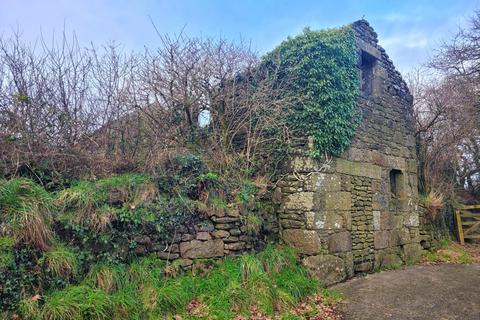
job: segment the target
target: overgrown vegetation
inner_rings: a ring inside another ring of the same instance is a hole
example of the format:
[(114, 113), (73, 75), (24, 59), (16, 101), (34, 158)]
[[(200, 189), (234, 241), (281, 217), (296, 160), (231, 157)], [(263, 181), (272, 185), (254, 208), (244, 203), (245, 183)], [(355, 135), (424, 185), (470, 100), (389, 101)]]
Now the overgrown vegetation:
[[(124, 296), (128, 298), (125, 285), (126, 264), (131, 263), (132, 277), (152, 277), (143, 271), (146, 262), (134, 263), (144, 252), (138, 250), (138, 240), (154, 233), (156, 243), (170, 245), (176, 233), (183, 232), (215, 211), (236, 210), (241, 212), (247, 233), (259, 236), (263, 227), (261, 218), (257, 215), (260, 210), (272, 210), (260, 198), (265, 195), (266, 187), (261, 181), (245, 181), (242, 188), (229, 195), (225, 194), (226, 188), (221, 178), (207, 168), (200, 157), (187, 152), (178, 155), (153, 178), (140, 174), (130, 173), (97, 180), (72, 182), (70, 187), (56, 192), (47, 192), (43, 187), (26, 178), (5, 180), (0, 180), (2, 203), (2, 227), (0, 231), (0, 269), (2, 310), (33, 310), (37, 304), (47, 303), (47, 318), (101, 316), (92, 314), (90, 309), (98, 307), (82, 298), (72, 304), (80, 303), (63, 315), (54, 307), (64, 299), (60, 293), (44, 301), (43, 296), (47, 293), (85, 285), (101, 289), (106, 295), (94, 290), (89, 292), (97, 298), (112, 299), (113, 303)], [(13, 223), (18, 215), (26, 216), (35, 221), (40, 221), (48, 238), (25, 236), (25, 226), (20, 223)], [(154, 280), (158, 282), (161, 275), (178, 275), (181, 270), (175, 263), (166, 266), (158, 260), (150, 264), (158, 270)], [(151, 293), (142, 292), (143, 299), (151, 300)], [(164, 295), (172, 293), (173, 287), (166, 287)], [(127, 308), (127, 302), (119, 300), (121, 306)], [(165, 297), (166, 305), (169, 300), (175, 297)], [(36, 303), (28, 300), (33, 297)]]
[[(228, 258), (222, 261), (211, 263), (215, 266), (203, 276), (196, 276), (190, 273), (183, 274), (172, 277), (165, 274), (165, 264), (154, 257), (147, 257), (128, 264), (101, 264), (93, 265), (87, 275), (62, 288), (53, 288), (41, 296), (24, 295), (16, 312), (26, 319), (124, 319), (167, 318), (178, 315), (196, 319), (230, 319), (238, 315), (249, 316), (252, 311), (266, 316), (287, 315), (294, 306), (308, 296), (318, 292), (319, 286), (317, 281), (309, 277), (304, 269), (297, 261), (295, 254), (288, 248), (277, 248), (270, 245), (262, 253), (246, 255), (236, 258)], [(330, 291), (323, 292), (326, 304), (331, 304), (338, 300), (338, 296)], [(311, 316), (321, 311), (310, 310)]]
[(321, 31), (313, 31), (307, 28), (301, 35), (288, 39), (266, 56), (264, 63), (268, 66), (272, 65), (277, 66), (281, 75), (291, 79), (289, 89), (285, 93), (295, 95), (301, 98), (294, 105), (295, 111), (291, 116), (290, 122), (294, 129), (306, 133), (313, 138), (313, 147), (309, 154), (315, 157), (332, 154), (337, 155), (343, 152), (349, 146), (359, 122), (359, 117), (356, 113), (356, 99), (358, 95), (358, 76), (356, 68), (356, 49), (354, 33), (351, 27), (347, 26), (340, 29), (333, 29)]
[(470, 252), (460, 245), (445, 238), (443, 241), (437, 243), (437, 245), (427, 252), (423, 257), (422, 262), (427, 263), (451, 263), (466, 264), (470, 264), (474, 262), (474, 260)]

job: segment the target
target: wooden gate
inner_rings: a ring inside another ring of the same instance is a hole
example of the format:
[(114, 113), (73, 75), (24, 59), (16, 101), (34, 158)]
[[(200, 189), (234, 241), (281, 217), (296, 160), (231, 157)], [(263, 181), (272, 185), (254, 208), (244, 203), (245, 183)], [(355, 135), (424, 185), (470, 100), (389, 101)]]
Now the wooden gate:
[(465, 239), (480, 239), (480, 205), (467, 205), (455, 209), (456, 225), (457, 223), (459, 241), (463, 245)]

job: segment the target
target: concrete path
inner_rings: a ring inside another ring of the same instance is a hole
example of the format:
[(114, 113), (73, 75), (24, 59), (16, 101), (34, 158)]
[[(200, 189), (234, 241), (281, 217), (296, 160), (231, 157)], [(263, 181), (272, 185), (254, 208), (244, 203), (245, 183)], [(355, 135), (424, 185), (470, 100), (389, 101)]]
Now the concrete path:
[(345, 299), (339, 307), (344, 312), (346, 320), (376, 320), (391, 319), (402, 320), (421, 319), (448, 320), (452, 319), (471, 320), (480, 320), (480, 264), (466, 265), (445, 264), (441, 265), (426, 266), (422, 265), (409, 267), (393, 271), (387, 271), (353, 279), (344, 283), (337, 285), (331, 288), (344, 294)]

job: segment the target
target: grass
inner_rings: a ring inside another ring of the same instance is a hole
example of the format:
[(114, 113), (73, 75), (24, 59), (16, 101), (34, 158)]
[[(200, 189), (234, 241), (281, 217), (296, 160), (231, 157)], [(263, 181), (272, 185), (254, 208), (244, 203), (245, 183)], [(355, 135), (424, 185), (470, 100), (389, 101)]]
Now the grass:
[(63, 190), (58, 193), (55, 202), (62, 210), (63, 215), (68, 219), (75, 219), (77, 222), (87, 226), (98, 232), (104, 231), (111, 222), (117, 218), (119, 212), (124, 212), (119, 208), (124, 208), (127, 210), (134, 209), (142, 204), (146, 204), (154, 199), (157, 195), (157, 190), (151, 179), (143, 175), (135, 174), (124, 174), (99, 180), (94, 182), (88, 181), (80, 181), (74, 184), (69, 188)]
[(84, 285), (67, 287), (67, 289), (56, 291), (49, 295), (45, 296), (45, 302), (39, 314), (39, 318), (47, 320), (82, 319), (111, 319), (112, 304), (111, 297), (103, 290)]
[[(248, 316), (253, 308), (260, 313), (268, 316), (281, 315), (308, 296), (317, 293), (319, 289), (319, 282), (309, 277), (290, 249), (269, 246), (262, 253), (245, 255), (235, 258), (227, 258), (215, 264), (214, 268), (204, 276), (197, 276), (189, 273), (170, 278), (164, 276), (165, 263), (152, 256), (141, 259), (129, 265), (100, 264), (93, 266), (88, 274), (80, 284), (68, 286), (64, 289), (51, 292), (43, 297), (44, 305), (39, 307), (36, 302), (28, 300), (21, 301), (21, 311), (30, 313), (33, 318), (49, 320), (78, 319), (168, 319), (177, 315), (183, 318), (206, 319), (231, 319), (238, 315)], [(325, 298), (334, 301), (338, 296), (330, 291), (324, 291)]]
[(432, 221), (436, 218), (437, 215), (439, 210), (443, 207), (443, 196), (441, 193), (434, 191), (430, 191), (425, 197), (423, 201), (427, 210), (428, 215)]
[(14, 235), (17, 240), (30, 244), (43, 251), (47, 250), (52, 238), (51, 224), (52, 216), (51, 218), (52, 199), (51, 195), (42, 187), (31, 180), (20, 178), (21, 179), (0, 180), (0, 222), (5, 224), (9, 228), (9, 232)]
[(55, 276), (63, 278), (67, 278), (72, 277), (76, 275), (78, 271), (78, 261), (75, 253), (71, 249), (66, 246), (62, 244), (56, 244), (48, 251), (42, 257), (39, 262), (40, 264), (44, 263), (48, 271), (49, 271)]
[(247, 233), (251, 234), (252, 235), (258, 235), (260, 232), (261, 226), (262, 228), (263, 220), (256, 214), (252, 213), (248, 213), (245, 217), (243, 222), (245, 226)]
[(455, 242), (451, 242), (447, 240), (442, 240), (444, 241), (440, 242), (438, 247), (431, 250), (426, 253), (423, 258), (421, 262), (428, 263), (449, 263), (466, 264), (470, 264), (474, 262), (472, 255), (463, 247)]

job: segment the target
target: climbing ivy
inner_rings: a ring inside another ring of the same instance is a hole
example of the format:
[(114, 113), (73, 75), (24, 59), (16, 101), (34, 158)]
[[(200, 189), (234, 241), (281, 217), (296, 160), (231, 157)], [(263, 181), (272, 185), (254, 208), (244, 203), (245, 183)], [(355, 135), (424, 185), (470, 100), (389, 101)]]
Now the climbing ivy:
[(347, 26), (342, 28), (319, 31), (312, 31), (306, 28), (302, 34), (284, 41), (276, 48), (262, 59), (266, 66), (275, 67), (281, 79), (288, 77), (289, 86), (288, 95), (299, 98), (290, 117), (289, 122), (292, 128), (299, 132), (306, 133), (313, 138), (313, 148), (308, 152), (312, 157), (319, 157), (325, 153), (338, 155), (348, 148), (359, 122), (359, 118), (356, 112), (355, 103), (358, 93), (358, 82), (356, 64), (356, 53), (354, 33), (351, 27)]

